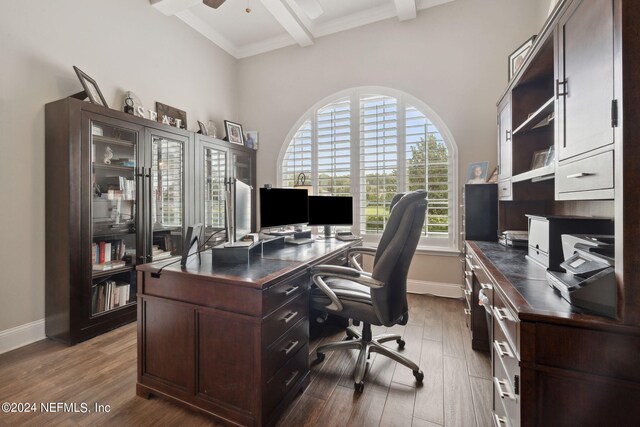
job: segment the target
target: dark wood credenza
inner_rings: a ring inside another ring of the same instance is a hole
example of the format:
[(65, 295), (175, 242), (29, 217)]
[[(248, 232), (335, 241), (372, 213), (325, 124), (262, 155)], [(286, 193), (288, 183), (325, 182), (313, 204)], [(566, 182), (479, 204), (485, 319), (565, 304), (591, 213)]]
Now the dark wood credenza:
[(320, 264), (346, 265), (346, 250), (356, 242), (320, 241), (302, 246), (288, 246), (264, 251), (263, 256), (252, 259), (249, 264), (230, 265), (212, 264), (211, 252), (203, 253), (201, 265), (180, 270), (179, 263), (166, 267), (158, 279), (151, 276), (167, 261), (138, 266), (138, 369), (137, 394), (144, 397), (159, 396), (211, 416), (224, 423), (251, 426), (272, 425), (296, 394), (309, 384), (309, 314), (308, 301), (311, 282), (310, 267)]
[(640, 328), (625, 325), (617, 320), (589, 314), (570, 305), (547, 284), (545, 268), (525, 258), (526, 250), (504, 247), (495, 242), (470, 242), (465, 243), (466, 260), (473, 270), (473, 280), (489, 291), (492, 313), (491, 342), (493, 383), (493, 420), (495, 426), (640, 426), (640, 412), (636, 409), (640, 398)]

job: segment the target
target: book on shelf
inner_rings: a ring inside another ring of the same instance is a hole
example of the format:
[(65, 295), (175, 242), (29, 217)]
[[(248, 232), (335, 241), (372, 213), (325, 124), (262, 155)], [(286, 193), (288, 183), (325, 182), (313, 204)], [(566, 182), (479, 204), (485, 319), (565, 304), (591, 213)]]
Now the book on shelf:
[(113, 269), (125, 267), (126, 266), (126, 262), (121, 260), (117, 261), (111, 261), (103, 263), (95, 264), (94, 263), (92, 267), (94, 271), (105, 271)]
[(130, 296), (130, 284), (125, 282), (117, 282), (113, 280), (105, 280), (105, 281), (95, 284), (92, 290), (92, 312), (96, 314), (126, 305), (128, 303)]

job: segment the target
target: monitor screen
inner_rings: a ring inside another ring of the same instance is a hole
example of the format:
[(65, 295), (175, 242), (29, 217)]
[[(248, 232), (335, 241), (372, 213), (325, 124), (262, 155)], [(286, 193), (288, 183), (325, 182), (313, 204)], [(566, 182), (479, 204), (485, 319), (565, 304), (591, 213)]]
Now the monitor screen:
[(251, 232), (251, 187), (243, 182), (236, 180), (235, 185), (235, 190), (234, 223), (235, 241), (241, 240), (244, 237)]
[(305, 224), (308, 222), (308, 193), (306, 189), (272, 188), (260, 188), (260, 212), (261, 228), (278, 227), (290, 225)]
[(353, 225), (353, 198), (350, 196), (346, 197), (338, 196), (309, 196), (309, 225), (315, 226), (326, 225), (330, 226), (345, 225)]
[(198, 252), (203, 224), (199, 223), (188, 227), (183, 248), (183, 250), (181, 262), (181, 266), (186, 267), (188, 263), (193, 262), (191, 261), (199, 260), (199, 256), (192, 256)]

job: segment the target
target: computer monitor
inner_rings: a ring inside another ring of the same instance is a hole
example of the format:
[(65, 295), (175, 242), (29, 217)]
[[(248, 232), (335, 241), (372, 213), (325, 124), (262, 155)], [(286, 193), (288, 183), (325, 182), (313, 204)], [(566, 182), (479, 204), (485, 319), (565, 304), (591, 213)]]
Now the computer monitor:
[(307, 224), (308, 220), (308, 193), (306, 189), (272, 188), (260, 188), (260, 210), (261, 228), (280, 227), (291, 225)]
[[(188, 227), (184, 243), (183, 248), (181, 263), (181, 267), (186, 267), (188, 263), (196, 260), (200, 260), (198, 251), (200, 243), (201, 235), (203, 228), (203, 224), (199, 223)], [(198, 256), (192, 256), (198, 252)]]
[(233, 219), (234, 217), (234, 225), (233, 229), (234, 237), (234, 241), (240, 240), (252, 231), (251, 228), (251, 187), (241, 181), (236, 180), (235, 185), (235, 193), (234, 198), (235, 202)]
[(353, 225), (353, 198), (350, 196), (309, 196), (309, 226), (325, 226), (325, 237), (331, 236), (331, 226), (346, 225)]

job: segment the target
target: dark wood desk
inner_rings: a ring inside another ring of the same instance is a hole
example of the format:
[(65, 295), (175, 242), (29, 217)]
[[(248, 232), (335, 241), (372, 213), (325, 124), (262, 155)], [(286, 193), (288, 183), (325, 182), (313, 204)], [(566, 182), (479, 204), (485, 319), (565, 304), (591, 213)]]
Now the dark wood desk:
[(155, 395), (210, 415), (222, 422), (233, 425), (261, 426), (273, 424), (295, 395), (306, 387), (309, 381), (308, 340), (308, 304), (311, 267), (318, 264), (346, 265), (346, 249), (358, 242), (343, 242), (332, 240), (318, 240), (312, 244), (268, 250), (248, 264), (232, 265), (212, 264), (211, 252), (203, 253), (201, 265), (183, 269), (177, 264), (166, 267), (158, 279), (150, 276), (168, 261), (138, 266), (138, 371), (137, 394), (146, 397)]

